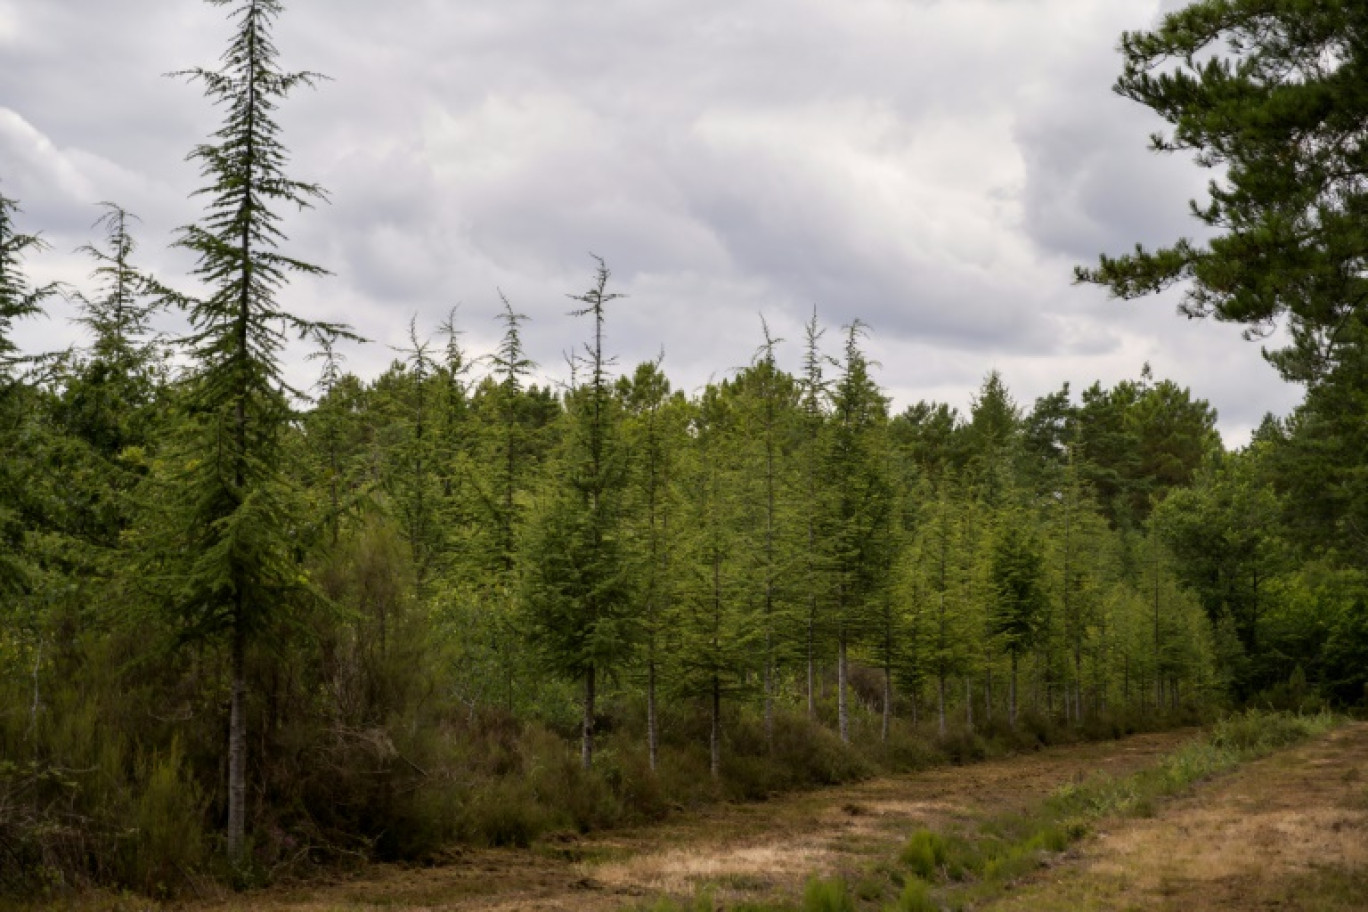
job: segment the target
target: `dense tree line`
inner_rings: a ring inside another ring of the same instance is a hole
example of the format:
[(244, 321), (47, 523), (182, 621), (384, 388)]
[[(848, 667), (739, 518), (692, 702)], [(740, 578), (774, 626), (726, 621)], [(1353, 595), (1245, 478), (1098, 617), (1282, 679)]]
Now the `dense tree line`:
[[(15, 201), (0, 196), (0, 649), (0, 877), (8, 887), (82, 877), (160, 889), (201, 868), (219, 839), (236, 878), (303, 856), (417, 855), (450, 838), (520, 841), (542, 828), (650, 815), (698, 794), (749, 793), (926, 760), (934, 745), (956, 757), (982, 750), (984, 735), (1023, 745), (1063, 733), (1098, 735), (1253, 698), (1288, 704), (1363, 701), (1368, 667), (1363, 540), (1358, 349), (1344, 344), (1291, 418), (1267, 421), (1245, 449), (1225, 450), (1210, 405), (1144, 367), (1133, 381), (1056, 391), (1026, 406), (990, 371), (965, 415), (944, 403), (920, 402), (895, 413), (863, 346), (868, 328), (855, 321), (829, 342), (815, 313), (800, 346), (786, 345), (761, 324), (751, 364), (689, 395), (673, 387), (662, 360), (619, 369), (610, 348), (619, 295), (602, 260), (572, 302), (587, 331), (565, 385), (538, 385), (521, 339), (526, 318), (500, 297), (501, 345), (478, 359), (462, 348), (455, 314), (437, 328), (411, 324), (409, 345), (380, 377), (360, 378), (345, 371), (346, 328), (305, 322), (288, 312), (286, 277), (323, 272), (284, 254), (273, 205), (309, 203), (321, 189), (288, 179), (272, 112), (279, 97), (314, 77), (278, 71), (269, 32), (278, 3), (243, 0), (223, 70), (190, 73), (227, 112), (220, 133), (193, 153), (203, 166), (208, 213), (179, 238), (197, 257), (200, 298), (137, 268), (136, 219), (115, 205), (103, 208), (88, 291), (32, 286), (27, 261), (43, 249)], [(16, 351), (9, 333), (59, 292), (79, 304), (86, 344), (42, 357)], [(279, 346), (290, 331), (315, 340), (320, 374), (308, 395), (284, 383)], [(1138, 283), (1148, 262), (1105, 262), (1093, 279)], [(188, 327), (179, 339), (153, 333), (153, 314), (179, 308)]]

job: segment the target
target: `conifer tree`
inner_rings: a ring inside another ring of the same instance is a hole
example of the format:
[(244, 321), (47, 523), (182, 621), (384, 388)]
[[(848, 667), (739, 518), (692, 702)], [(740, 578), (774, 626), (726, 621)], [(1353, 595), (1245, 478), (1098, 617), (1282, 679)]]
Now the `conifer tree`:
[(894, 504), (892, 487), (884, 454), (887, 413), (886, 401), (869, 374), (869, 364), (858, 344), (864, 327), (858, 320), (848, 327), (841, 375), (833, 390), (830, 444), (825, 468), (834, 503), (832, 521), (826, 533), (831, 543), (835, 598), (832, 618), (838, 654), (838, 730), (842, 741), (849, 741), (847, 689), (849, 647), (870, 629), (873, 614), (892, 565)]
[(648, 761), (653, 772), (657, 768), (659, 749), (658, 696), (664, 637), (674, 617), (679, 563), (675, 554), (680, 538), (678, 479), (681, 472), (681, 451), (691, 410), (680, 394), (671, 394), (670, 385), (657, 362), (641, 363), (631, 378), (618, 381), (627, 412), (626, 433), (634, 457), (632, 474), (637, 531), (633, 537), (639, 543), (635, 576), (642, 606), (640, 613), (642, 639), (645, 650)]
[(428, 582), (443, 551), (447, 530), (441, 522), (440, 505), (439, 455), (443, 442), (438, 433), (437, 362), (433, 356), (431, 339), (420, 337), (415, 318), (411, 318), (408, 329), (409, 347), (398, 350), (404, 355), (404, 375), (397, 387), (404, 415), (394, 457), (395, 466), (390, 481), (415, 570), (417, 594), (422, 600)]
[(1001, 641), (1010, 658), (1011, 668), (1008, 715), (1009, 725), (1016, 728), (1018, 667), (1020, 657), (1033, 643), (1040, 630), (1042, 614), (1045, 609), (1045, 594), (1043, 586), (1043, 558), (1039, 543), (1027, 525), (1029, 519), (1023, 514), (1007, 517), (994, 541), (990, 574), (993, 600), (990, 621), (993, 634)]
[(740, 479), (735, 400), (725, 387), (710, 384), (700, 397), (692, 428), (693, 445), (690, 466), (690, 539), (688, 548), (693, 572), (689, 581), (687, 604), (679, 616), (681, 684), (688, 693), (704, 697), (708, 707), (710, 771), (715, 780), (720, 777), (722, 737), (722, 696), (738, 692), (746, 675), (756, 669), (753, 654), (757, 632), (756, 613), (747, 602), (745, 579), (755, 571), (755, 561), (741, 530), (743, 507), (737, 490)]
[(966, 672), (972, 650), (979, 637), (970, 624), (969, 569), (973, 557), (966, 529), (966, 515), (973, 512), (969, 499), (958, 490), (953, 476), (944, 476), (921, 499), (924, 504), (916, 534), (906, 557), (913, 563), (910, 574), (916, 601), (913, 607), (913, 620), (919, 632), (919, 661), (926, 672), (936, 678), (938, 726), (942, 736), (946, 731), (947, 684), (950, 676)]
[(216, 7), (230, 6), (235, 31), (218, 70), (198, 68), (178, 74), (202, 84), (209, 99), (224, 110), (224, 122), (210, 140), (191, 151), (207, 184), (198, 192), (209, 200), (203, 221), (181, 229), (177, 244), (196, 256), (195, 277), (205, 285), (207, 296), (176, 298), (186, 308), (192, 331), (185, 342), (193, 364), (187, 381), (192, 453), (180, 485), (185, 502), (179, 538), (189, 562), (171, 597), (185, 620), (187, 636), (225, 635), (230, 646), (231, 688), (228, 733), (228, 813), (226, 846), (229, 859), (240, 862), (245, 844), (247, 756), (246, 705), (246, 656), (251, 643), (273, 624), (302, 588), (294, 557), (286, 480), (280, 469), (282, 436), (292, 413), (281, 368), (281, 349), (287, 334), (335, 336), (346, 332), (343, 327), (304, 320), (284, 309), (277, 298), (291, 274), (320, 275), (323, 269), (282, 253), (281, 205), (304, 208), (325, 197), (321, 187), (289, 178), (284, 171), (288, 156), (274, 117), (278, 101), (299, 86), (313, 86), (320, 77), (310, 72), (284, 72), (277, 67), (272, 28), (283, 7), (278, 0), (207, 0)]
[(13, 372), (19, 360), (17, 356), (18, 349), (11, 337), (14, 321), (41, 313), (41, 302), (59, 292), (56, 283), (35, 288), (30, 285), (22, 270), (21, 264), (25, 255), (45, 249), (46, 243), (37, 235), (20, 233), (15, 226), (15, 217), (20, 210), (16, 201), (0, 193), (0, 379), (8, 383), (13, 379)]
[[(25, 387), (18, 375), (21, 359), (11, 335), (15, 321), (40, 314), (43, 300), (56, 294), (59, 288), (54, 284), (34, 288), (23, 273), (22, 262), (25, 255), (44, 249), (45, 244), (38, 235), (24, 234), (16, 230), (14, 219), (20, 208), (15, 200), (0, 194), (0, 443), (8, 455), (16, 452), (15, 435), (24, 418), (23, 396)], [(17, 508), (21, 493), (13, 458), (0, 459), (0, 598), (12, 597), (25, 587), (27, 575), (22, 557), (24, 530)]]
[(501, 572), (508, 575), (513, 571), (516, 554), (516, 532), (519, 521), (517, 494), (523, 483), (524, 470), (525, 434), (519, 408), (524, 390), (523, 379), (538, 365), (525, 355), (520, 328), (527, 318), (524, 314), (515, 312), (506, 297), (500, 292), (503, 311), (498, 318), (504, 327), (504, 334), (491, 359), (496, 374), (497, 419), (499, 435), (498, 448), (497, 494), (492, 500), (494, 505), (493, 518), (497, 532), (496, 551)]
[(621, 407), (608, 377), (612, 362), (604, 347), (605, 307), (623, 295), (607, 291), (610, 272), (599, 258), (594, 281), (585, 293), (569, 297), (583, 305), (572, 313), (593, 319), (593, 337), (575, 363), (589, 375), (567, 395), (567, 429), (554, 479), (530, 525), (525, 586), (530, 633), (553, 671), (582, 681), (581, 755), (584, 768), (592, 767), (596, 698), (604, 676), (618, 669), (629, 654), (636, 632), (622, 540), (623, 502), (627, 467), (621, 439)]
[(827, 492), (822, 467), (831, 387), (824, 375), (824, 367), (831, 363), (830, 358), (821, 352), (820, 343), (825, 331), (819, 326), (815, 308), (805, 327), (805, 344), (802, 377), (800, 381), (801, 487), (806, 538), (804, 553), (804, 585), (807, 595), (805, 637), (807, 710), (810, 719), (816, 719), (816, 684), (818, 652), (824, 638), (821, 613), (825, 607), (825, 582), (828, 562), (822, 528), (827, 521)]
[(775, 356), (776, 340), (762, 319), (764, 341), (747, 368), (740, 373), (731, 387), (737, 399), (738, 419), (744, 429), (740, 443), (745, 449), (747, 483), (745, 497), (751, 503), (749, 533), (759, 544), (754, 585), (758, 590), (759, 618), (763, 647), (763, 718), (767, 744), (772, 746), (780, 641), (791, 612), (784, 571), (787, 562), (784, 545), (790, 512), (784, 502), (792, 487), (787, 478), (799, 390), (793, 378), (779, 369)]

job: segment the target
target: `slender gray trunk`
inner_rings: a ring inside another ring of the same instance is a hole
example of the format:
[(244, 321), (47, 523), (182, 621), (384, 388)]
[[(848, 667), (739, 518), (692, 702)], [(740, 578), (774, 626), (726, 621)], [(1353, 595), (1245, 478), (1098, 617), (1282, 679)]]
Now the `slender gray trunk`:
[(885, 743), (889, 740), (892, 712), (893, 689), (890, 669), (886, 666), (884, 670), (884, 677), (881, 738)]
[(974, 721), (972, 691), (972, 678), (968, 673), (964, 677), (966, 720), (966, 725), (969, 731), (974, 731)]
[(715, 783), (720, 779), (721, 741), (720, 699), (721, 695), (720, 678), (714, 671), (711, 682), (711, 715), (710, 738), (710, 774)]
[(647, 731), (649, 766), (652, 773), (657, 772), (658, 760), (658, 730), (656, 696), (656, 672), (654, 635), (652, 635), (650, 645), (650, 656), (648, 666), (647, 695)]
[(581, 747), (583, 768), (587, 771), (592, 768), (592, 763), (594, 743), (595, 687), (595, 667), (591, 664), (585, 671), (584, 686), (582, 728), (582, 743)]
[(992, 719), (992, 670), (990, 666), (985, 666), (985, 685), (984, 692), (985, 704), (984, 721), (985, 725), (991, 725)]
[(1010, 654), (1011, 674), (1009, 682), (1009, 700), (1008, 715), (1009, 727), (1015, 730), (1017, 721), (1017, 694), (1018, 672), (1018, 654), (1014, 649)]
[(807, 708), (809, 719), (816, 720), (815, 670), (815, 662), (812, 625), (809, 624), (808, 631), (807, 654)]
[(946, 682), (944, 674), (941, 672), (938, 676), (938, 700), (939, 734), (943, 737), (946, 733)]
[(1129, 654), (1127, 653), (1123, 658), (1123, 703), (1128, 706), (1130, 702), (1130, 693)]
[[(767, 657), (764, 672), (764, 728), (767, 750), (772, 752), (774, 747), (774, 671), (773, 662), (769, 659), (770, 649), (767, 641)], [(766, 636), (768, 642), (770, 636), (768, 630)]]
[(236, 864), (241, 862), (245, 846), (245, 793), (246, 742), (245, 705), (246, 690), (245, 673), (245, 634), (239, 606), (233, 634), (231, 652), (231, 666), (232, 685), (230, 703), (229, 740), (227, 855), (231, 863)]
[(30, 718), (26, 738), (35, 742), (34, 751), (37, 752), (36, 739), (38, 714), (42, 704), (40, 686), (40, 672), (44, 640), (40, 637), (37, 643), (32, 674), (32, 696), (29, 714)]
[(838, 727), (841, 740), (845, 743), (849, 743), (849, 735), (847, 689), (848, 668), (846, 632), (842, 628), (839, 635), (838, 654)]

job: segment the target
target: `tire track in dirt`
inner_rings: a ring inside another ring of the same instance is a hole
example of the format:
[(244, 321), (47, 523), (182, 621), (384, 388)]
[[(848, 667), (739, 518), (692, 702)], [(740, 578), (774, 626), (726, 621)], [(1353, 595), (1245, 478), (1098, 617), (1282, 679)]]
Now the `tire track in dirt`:
[(675, 816), (663, 823), (578, 837), (565, 834), (541, 840), (529, 850), (454, 850), (450, 862), (432, 869), (374, 865), (348, 880), (299, 884), (193, 904), (201, 910), (287, 910), (305, 912), (454, 910), (458, 912), (514, 912), (518, 910), (581, 910), (609, 912), (663, 893), (686, 897), (705, 884), (714, 884), (720, 901), (797, 897), (807, 875), (857, 871), (872, 860), (893, 855), (913, 829), (946, 825), (1034, 804), (1060, 785), (1102, 771), (1120, 777), (1150, 764), (1196, 735), (1194, 730), (1137, 735), (1120, 741), (1053, 747), (1029, 754), (958, 767), (940, 767), (916, 773), (779, 797), (769, 802), (719, 806)]
[(1118, 822), (1078, 849), (1078, 862), (1049, 870), (988, 908), (1001, 912), (1047, 909), (1094, 910), (1304, 910), (1318, 912), (1368, 909), (1368, 723), (1357, 722), (1339, 728), (1314, 741), (1256, 761), (1163, 805), (1154, 819)]

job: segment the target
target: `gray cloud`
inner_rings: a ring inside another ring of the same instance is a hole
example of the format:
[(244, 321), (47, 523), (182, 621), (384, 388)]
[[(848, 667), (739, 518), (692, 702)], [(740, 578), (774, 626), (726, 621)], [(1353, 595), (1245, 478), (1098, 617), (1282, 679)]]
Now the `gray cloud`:
[[(333, 278), (292, 285), (287, 305), (311, 317), (348, 320), (377, 343), (350, 353), (354, 370), (374, 374), (392, 359), (411, 315), (431, 330), (455, 303), (471, 350), (486, 351), (497, 339), (497, 287), (531, 318), (526, 341), (547, 376), (564, 376), (561, 354), (584, 336), (565, 295), (587, 287), (594, 252), (606, 257), (626, 298), (615, 306), (609, 332), (624, 369), (665, 349), (667, 371), (686, 389), (747, 362), (760, 339), (759, 313), (764, 312), (796, 368), (802, 324), (815, 304), (833, 328), (859, 317), (872, 325), (881, 378), (900, 401), (944, 397), (963, 408), (987, 369), (1000, 367), (1023, 404), (1059, 385), (1134, 376), (1145, 358), (1215, 401), (1235, 436), (1267, 402), (1284, 409), (1294, 398), (1231, 326), (1194, 328), (1171, 317), (1171, 301), (1124, 307), (1070, 284), (1072, 263), (1193, 230), (1183, 205), (1205, 178), (1183, 161), (1160, 162), (1143, 150), (1148, 116), (1110, 93), (1120, 31), (1154, 23), (1160, 0), (650, 0), (480, 0), (379, 5), (367, 0), (293, 0), (276, 34), (286, 67), (324, 71), (332, 80), (288, 100), (279, 112), (295, 175), (327, 186), (333, 204), (285, 218), (292, 252), (333, 269)], [(215, 127), (217, 114), (194, 88), (161, 74), (215, 62), (229, 30), (220, 9), (179, 0), (0, 0), (0, 186), (25, 205), (25, 226), (42, 228), (54, 251), (30, 262), (35, 275), (79, 280), (88, 268), (69, 252), (88, 240), (97, 200), (114, 199), (144, 217), (144, 262), (174, 279), (188, 264), (166, 244), (199, 210), (187, 194), (201, 182), (184, 154)], [(23, 337), (36, 347), (69, 332), (58, 316)], [(315, 367), (293, 366), (299, 384)]]

